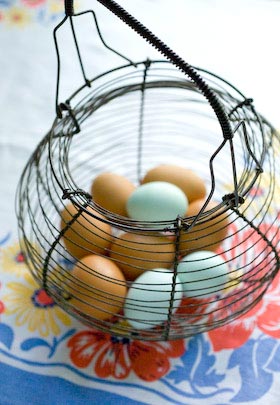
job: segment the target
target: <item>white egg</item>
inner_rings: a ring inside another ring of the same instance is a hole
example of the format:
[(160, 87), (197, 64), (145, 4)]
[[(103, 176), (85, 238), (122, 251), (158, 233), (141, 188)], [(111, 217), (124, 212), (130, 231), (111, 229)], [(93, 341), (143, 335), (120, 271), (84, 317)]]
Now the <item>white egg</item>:
[[(174, 274), (172, 271), (160, 268), (157, 268), (146, 272), (141, 275), (134, 281), (129, 290), (124, 305), (124, 314), (130, 325), (136, 329), (149, 329), (158, 325), (159, 325), (168, 320), (169, 313), (173, 279)], [(171, 314), (179, 305), (183, 295), (181, 282), (177, 275), (174, 289), (173, 304), (171, 310)]]
[(221, 256), (217, 255), (210, 251), (197, 251), (185, 256), (178, 265), (177, 270), (179, 277), (183, 284), (183, 291), (185, 296), (196, 298), (194, 297), (204, 298), (219, 294), (226, 286), (229, 281), (229, 277), (227, 265)]
[(176, 219), (178, 215), (181, 216), (185, 215), (188, 207), (188, 201), (186, 196), (181, 189), (173, 184), (166, 182), (158, 181), (144, 184), (140, 186), (132, 193), (128, 199), (126, 208), (129, 216), (135, 220), (144, 221), (163, 221)]

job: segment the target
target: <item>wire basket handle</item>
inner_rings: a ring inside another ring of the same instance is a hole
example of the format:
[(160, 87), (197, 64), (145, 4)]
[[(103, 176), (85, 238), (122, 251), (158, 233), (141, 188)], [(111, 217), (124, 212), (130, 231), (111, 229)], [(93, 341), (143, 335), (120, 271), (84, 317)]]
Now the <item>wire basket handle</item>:
[[(112, 0), (97, 0), (128, 25), (148, 42), (168, 59), (173, 64), (190, 77), (195, 83), (202, 93), (206, 98), (213, 109), (219, 122), (225, 139), (229, 139), (233, 138), (233, 132), (227, 115), (222, 105), (213, 92), (194, 68), (187, 63), (174, 52), (164, 43), (142, 24), (127, 12), (118, 4)], [(73, 0), (65, 0), (66, 2), (73, 3)]]
[[(184, 73), (196, 84), (198, 88), (208, 101), (215, 113), (221, 127), (224, 139), (229, 140), (233, 138), (234, 134), (227, 114), (222, 105), (215, 94), (195, 69), (173, 51), (147, 28), (119, 5), (119, 4), (112, 0), (96, 0), (99, 2), (135, 31), (169, 60), (173, 64), (179, 68)], [(56, 95), (56, 104), (57, 114), (61, 119), (62, 112), (58, 104), (59, 81), (60, 69), (60, 62), (58, 48), (55, 35), (58, 28), (69, 18), (72, 26), (73, 35), (75, 41), (79, 59), (86, 85), (90, 87), (90, 83), (85, 77), (83, 66), (79, 52), (78, 44), (77, 44), (73, 27), (72, 16), (84, 14), (85, 13), (74, 14), (74, 0), (64, 0), (65, 10), (65, 16), (61, 23), (55, 28), (54, 32), (55, 42), (58, 60), (58, 75)], [(100, 33), (96, 19), (95, 20), (96, 25), (100, 38), (106, 47), (133, 64), (130, 60), (106, 45)]]
[(74, 25), (73, 21), (73, 17), (89, 14), (91, 15), (94, 21), (97, 31), (99, 37), (105, 48), (114, 53), (123, 59), (131, 65), (136, 66), (134, 62), (119, 52), (108, 45), (105, 41), (101, 33), (96, 16), (93, 10), (88, 10), (77, 13), (74, 12), (73, 0), (64, 0), (65, 15), (61, 22), (54, 28), (53, 33), (54, 40), (57, 58), (57, 72), (56, 93), (55, 102), (57, 117), (62, 118), (63, 111), (67, 111), (71, 115), (74, 120), (76, 128), (76, 132), (79, 132), (80, 130), (79, 126), (74, 116), (70, 106), (69, 100), (63, 103), (59, 103), (60, 76), (60, 56), (57, 37), (57, 32), (62, 25), (69, 19), (72, 33), (78, 58), (82, 74), (84, 81), (84, 86), (91, 87), (91, 82), (86, 76), (83, 62), (77, 39)]

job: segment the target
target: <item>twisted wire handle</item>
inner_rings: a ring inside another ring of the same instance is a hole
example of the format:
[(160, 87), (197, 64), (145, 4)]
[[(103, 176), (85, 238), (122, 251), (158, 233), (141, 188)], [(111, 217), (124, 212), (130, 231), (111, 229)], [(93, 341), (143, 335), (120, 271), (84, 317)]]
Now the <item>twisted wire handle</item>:
[[(222, 105), (214, 93), (211, 89), (193, 67), (188, 64), (173, 51), (164, 43), (142, 24), (132, 16), (118, 4), (112, 0), (96, 0), (103, 5), (128, 25), (161, 53), (173, 64), (178, 67), (181, 71), (189, 76), (195, 83), (202, 93), (206, 98), (213, 109), (219, 122), (225, 139), (233, 139), (233, 132), (227, 115)], [(73, 3), (73, 0), (69, 1)]]
[[(229, 118), (222, 105), (212, 90), (194, 68), (186, 62), (172, 50), (162, 41), (141, 23), (120, 6), (119, 4), (112, 0), (96, 0), (99, 2), (129, 26), (148, 42), (169, 60), (173, 64), (179, 68), (184, 73), (191, 78), (208, 101), (215, 113), (220, 124), (223, 133), (224, 139), (232, 139), (234, 135), (233, 131), (230, 125)], [(72, 16), (74, 13), (73, 4), (74, 0), (65, 0), (65, 10), (66, 16)]]
[(73, 0), (64, 0), (64, 2), (65, 12), (66, 16), (73, 16), (74, 12), (74, 9)]

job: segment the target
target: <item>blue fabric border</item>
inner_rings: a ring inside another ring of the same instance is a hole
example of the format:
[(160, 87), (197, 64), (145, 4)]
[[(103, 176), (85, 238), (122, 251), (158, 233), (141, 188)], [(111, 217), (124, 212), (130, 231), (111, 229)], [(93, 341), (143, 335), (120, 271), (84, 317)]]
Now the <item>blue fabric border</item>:
[(21, 405), (25, 404), (34, 405), (83, 405), (87, 403), (92, 404), (98, 403), (100, 400), (102, 404), (111, 405), (122, 405), (126, 404), (133, 405), (144, 405), (144, 403), (140, 402), (112, 393), (102, 390), (83, 387), (65, 380), (63, 378), (39, 375), (31, 372), (24, 371), (8, 365), (0, 363), (0, 405)]

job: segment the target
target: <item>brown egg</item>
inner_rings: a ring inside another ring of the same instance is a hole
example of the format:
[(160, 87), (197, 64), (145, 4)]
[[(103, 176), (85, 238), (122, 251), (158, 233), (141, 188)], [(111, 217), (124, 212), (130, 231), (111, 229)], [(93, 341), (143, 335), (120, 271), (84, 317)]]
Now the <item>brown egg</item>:
[(95, 203), (99, 205), (109, 211), (122, 216), (127, 216), (126, 205), (127, 200), (135, 189), (136, 188), (129, 180), (122, 176), (117, 174), (106, 172), (107, 173), (102, 173), (95, 178), (92, 185), (91, 190), (92, 197)]
[(65, 285), (66, 292), (70, 297), (69, 304), (82, 313), (99, 320), (105, 320), (110, 318), (122, 310), (127, 291), (126, 282), (123, 273), (116, 264), (107, 258), (96, 255), (89, 255), (80, 260), (67, 277)]
[[(207, 219), (207, 222), (195, 225), (189, 232), (182, 231), (180, 238), (180, 243), (179, 247), (181, 255), (185, 255), (193, 251), (202, 250), (206, 250), (215, 251), (221, 244), (227, 235), (229, 221), (227, 212), (219, 214), (215, 213)], [(188, 208), (187, 215), (189, 217), (197, 215), (205, 202), (204, 198), (191, 203)], [(210, 201), (206, 210), (210, 210), (217, 206), (216, 202)]]
[[(63, 240), (66, 247), (70, 254), (79, 259), (92, 253), (101, 254), (105, 254), (111, 243), (112, 239), (112, 233), (111, 226), (103, 222), (104, 217), (88, 206), (87, 210), (97, 216), (100, 220), (91, 216), (86, 213), (82, 213), (69, 227), (63, 235)], [(78, 210), (73, 204), (69, 204), (61, 213), (61, 227), (62, 231), (66, 227), (68, 222), (72, 220), (73, 216), (77, 214)]]
[(175, 247), (173, 242), (168, 238), (159, 234), (155, 235), (144, 235), (133, 233), (124, 233), (113, 241), (110, 253), (110, 257), (114, 259), (120, 268), (122, 269), (127, 280), (134, 280), (146, 270), (160, 267), (161, 268), (168, 268), (172, 266), (175, 254)]
[(163, 181), (171, 183), (177, 186), (184, 192), (188, 199), (189, 203), (196, 200), (206, 197), (206, 187), (202, 179), (195, 173), (191, 170), (179, 166), (167, 164), (163, 164), (148, 171), (142, 180), (142, 184), (151, 182), (156, 181)]

